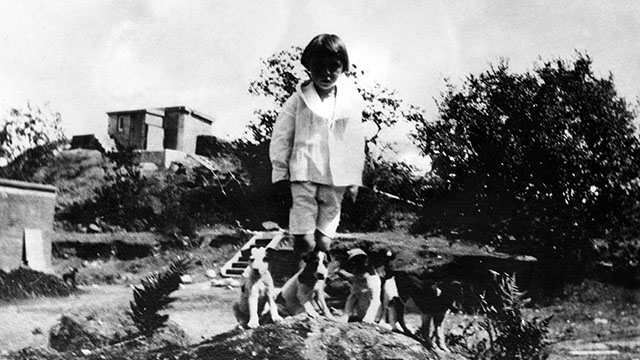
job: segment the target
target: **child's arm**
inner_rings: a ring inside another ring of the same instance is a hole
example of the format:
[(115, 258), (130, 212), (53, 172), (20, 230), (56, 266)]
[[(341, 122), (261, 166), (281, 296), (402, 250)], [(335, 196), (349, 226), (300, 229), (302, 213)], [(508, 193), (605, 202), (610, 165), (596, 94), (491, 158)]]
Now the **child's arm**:
[(290, 98), (284, 105), (279, 114), (275, 123), (270, 144), (269, 152), (273, 170), (272, 173), (272, 182), (275, 183), (285, 180), (289, 180), (289, 161), (292, 150), (295, 131), (295, 124), (294, 107), (295, 103), (294, 98)]

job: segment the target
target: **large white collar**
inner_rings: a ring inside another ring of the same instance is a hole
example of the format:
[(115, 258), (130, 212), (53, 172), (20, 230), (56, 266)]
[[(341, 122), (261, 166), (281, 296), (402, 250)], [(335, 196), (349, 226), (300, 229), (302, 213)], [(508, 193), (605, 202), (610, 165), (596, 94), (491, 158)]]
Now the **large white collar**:
[[(338, 80), (336, 84), (335, 103), (335, 107), (334, 118), (339, 118), (344, 116), (344, 111), (348, 110), (349, 104), (349, 98), (353, 96), (352, 92), (358, 93), (354, 86), (350, 86), (349, 80), (348, 82), (343, 74)], [(311, 80), (307, 80), (297, 85), (297, 91), (309, 109), (318, 114), (322, 114), (323, 105), (319, 95), (316, 90)]]

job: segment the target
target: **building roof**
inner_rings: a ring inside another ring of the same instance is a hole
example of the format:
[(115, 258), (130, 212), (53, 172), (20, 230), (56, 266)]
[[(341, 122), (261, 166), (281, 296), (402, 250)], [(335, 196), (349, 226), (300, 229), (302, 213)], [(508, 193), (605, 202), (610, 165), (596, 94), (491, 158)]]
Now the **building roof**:
[(211, 116), (195, 110), (191, 108), (184, 106), (172, 106), (174, 107), (154, 108), (141, 109), (127, 110), (122, 110), (107, 112), (108, 115), (129, 114), (142, 112), (158, 116), (164, 117), (165, 113), (172, 112), (183, 112), (194, 116), (206, 122), (213, 123), (215, 120), (215, 118)]

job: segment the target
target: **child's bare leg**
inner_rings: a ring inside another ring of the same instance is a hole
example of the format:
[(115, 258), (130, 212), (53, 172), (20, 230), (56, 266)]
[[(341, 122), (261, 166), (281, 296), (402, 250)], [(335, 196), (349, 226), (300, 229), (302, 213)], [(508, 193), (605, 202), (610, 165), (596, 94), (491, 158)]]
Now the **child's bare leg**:
[(314, 236), (315, 246), (317, 250), (321, 250), (328, 253), (329, 251), (332, 240), (332, 238), (327, 236), (316, 230)]
[(316, 240), (314, 234), (302, 234), (298, 235), (293, 235), (294, 239), (293, 249), (295, 258), (297, 263), (297, 267), (296, 271), (304, 267), (304, 259), (315, 249), (316, 245)]

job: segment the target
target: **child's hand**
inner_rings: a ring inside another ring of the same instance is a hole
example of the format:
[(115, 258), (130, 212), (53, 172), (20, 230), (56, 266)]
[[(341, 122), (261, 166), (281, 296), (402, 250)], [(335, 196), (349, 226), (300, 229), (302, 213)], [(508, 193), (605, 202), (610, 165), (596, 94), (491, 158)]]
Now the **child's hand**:
[(345, 196), (349, 199), (354, 203), (356, 202), (356, 200), (358, 192), (358, 186), (356, 185), (351, 185), (346, 188)]
[(273, 184), (274, 197), (276, 202), (280, 207), (288, 209), (292, 207), (292, 197), (290, 183), (288, 180), (283, 180), (277, 182)]

